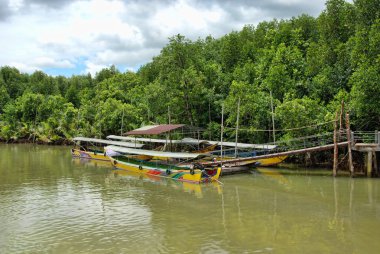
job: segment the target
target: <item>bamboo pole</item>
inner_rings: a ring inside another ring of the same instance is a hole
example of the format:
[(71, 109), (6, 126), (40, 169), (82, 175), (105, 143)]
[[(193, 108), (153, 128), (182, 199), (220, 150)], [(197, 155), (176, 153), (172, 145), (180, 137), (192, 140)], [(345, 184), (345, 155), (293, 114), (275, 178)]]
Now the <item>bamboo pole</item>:
[(340, 123), (339, 130), (342, 130), (343, 128), (343, 122), (344, 106), (344, 100), (342, 100), (341, 103), (340, 117), (339, 120), (340, 118)]
[(235, 158), (237, 158), (237, 148), (238, 134), (239, 122), (240, 106), (240, 96), (238, 100), (237, 115), (236, 127), (235, 140)]
[(122, 118), (121, 126), (120, 135), (122, 136), (123, 135), (123, 131), (124, 119), (124, 107), (123, 105)]
[[(208, 114), (209, 112), (209, 126), (211, 126), (211, 104), (209, 99), (208, 112), (209, 110)], [(209, 129), (209, 140), (211, 140), (211, 132)]]
[(336, 116), (334, 123), (334, 138), (333, 136), (334, 142), (334, 151), (333, 168), (333, 176), (335, 177), (337, 173), (338, 157), (338, 152), (337, 137), (337, 125), (338, 117), (338, 113), (337, 111)]
[(221, 162), (221, 166), (222, 168), (223, 158), (223, 140), (224, 124), (224, 103), (222, 106), (222, 111), (221, 126), (221, 150), (220, 150), (221, 152), (220, 157), (221, 155), (220, 164)]
[(171, 124), (171, 117), (170, 110), (170, 106), (168, 106), (168, 124)]
[(273, 143), (276, 144), (275, 131), (275, 122), (274, 117), (273, 102), (272, 91), (270, 91), (271, 107), (272, 119), (273, 135)]
[(349, 169), (351, 177), (354, 177), (354, 169), (353, 165), (352, 156), (351, 145), (352, 147), (351, 140), (351, 134), (349, 118), (349, 114), (347, 112), (346, 115), (346, 131), (348, 146), (347, 144), (348, 149), (349, 161)]
[(78, 109), (77, 119), (76, 128), (76, 132), (77, 130), (76, 134), (78, 135), (79, 126), (80, 114), (80, 110)]

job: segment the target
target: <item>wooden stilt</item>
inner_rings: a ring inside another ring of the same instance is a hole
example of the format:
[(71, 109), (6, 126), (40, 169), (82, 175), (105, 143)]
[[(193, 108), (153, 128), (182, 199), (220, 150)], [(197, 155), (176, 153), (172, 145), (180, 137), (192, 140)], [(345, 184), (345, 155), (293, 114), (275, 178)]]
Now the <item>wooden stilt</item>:
[(378, 176), (379, 174), (378, 170), (377, 157), (376, 152), (373, 152), (373, 157), (374, 171), (375, 176)]
[(372, 175), (372, 158), (373, 156), (372, 151), (368, 151), (367, 154), (367, 177), (371, 177)]
[(346, 115), (346, 132), (348, 144), (347, 146), (348, 150), (349, 160), (349, 169), (351, 177), (354, 177), (354, 169), (353, 165), (352, 156), (351, 145), (352, 147), (351, 140), (351, 134), (349, 118), (349, 114), (347, 112)]
[(334, 138), (333, 136), (334, 144), (334, 151), (333, 168), (333, 176), (335, 177), (337, 173), (338, 157), (338, 153), (337, 136), (337, 129), (338, 113), (337, 111), (336, 116), (334, 123)]

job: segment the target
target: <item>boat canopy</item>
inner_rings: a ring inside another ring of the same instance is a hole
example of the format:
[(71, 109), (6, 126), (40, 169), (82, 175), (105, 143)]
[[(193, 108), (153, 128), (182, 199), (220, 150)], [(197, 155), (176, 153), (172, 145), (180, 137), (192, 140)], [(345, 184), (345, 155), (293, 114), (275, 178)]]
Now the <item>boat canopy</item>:
[(161, 125), (150, 125), (146, 126), (130, 131), (125, 134), (129, 135), (156, 135), (168, 132), (185, 126), (184, 124), (165, 124)]
[(127, 142), (108, 140), (101, 139), (82, 137), (76, 137), (72, 140), (76, 142), (78, 142), (79, 141), (92, 143), (97, 144), (112, 145), (126, 147), (140, 148), (143, 147), (143, 144), (141, 144), (134, 142)]
[[(226, 142), (222, 142), (223, 146), (230, 147), (236, 147), (242, 149), (250, 149), (248, 148), (255, 149), (264, 149), (271, 150), (277, 147), (276, 145), (262, 144), (254, 144), (244, 143)], [(219, 144), (220, 146), (221, 142), (219, 141), (200, 140), (189, 138), (185, 138), (181, 140), (184, 143), (194, 144), (203, 143), (203, 142), (208, 143), (212, 145)]]
[(134, 141), (142, 142), (159, 143), (171, 143), (175, 144), (178, 143), (182, 143), (182, 140), (170, 140), (164, 139), (146, 138), (141, 138), (124, 136), (110, 135), (106, 137), (109, 139), (115, 140), (130, 141), (136, 142)]
[[(223, 146), (230, 147), (235, 147), (235, 146), (240, 149), (262, 149), (271, 150), (277, 147), (276, 145), (262, 144), (237, 143), (233, 142), (223, 142)], [(113, 135), (106, 136), (108, 137), (106, 138), (116, 140), (131, 141), (135, 142), (137, 141), (142, 142), (161, 143), (165, 143), (169, 142), (168, 140), (164, 139), (142, 138), (133, 137), (129, 137)], [(207, 143), (211, 145), (219, 144), (220, 146), (220, 142), (218, 141), (201, 140), (190, 138), (185, 138), (181, 140), (171, 140), (170, 142), (174, 144), (192, 144), (196, 145), (199, 143)]]
[(204, 157), (207, 155), (203, 154), (192, 153), (178, 152), (166, 152), (150, 150), (138, 149), (129, 148), (110, 145), (105, 147), (106, 152), (109, 151), (117, 152), (127, 154), (141, 155), (145, 155), (157, 157), (176, 158), (190, 159)]

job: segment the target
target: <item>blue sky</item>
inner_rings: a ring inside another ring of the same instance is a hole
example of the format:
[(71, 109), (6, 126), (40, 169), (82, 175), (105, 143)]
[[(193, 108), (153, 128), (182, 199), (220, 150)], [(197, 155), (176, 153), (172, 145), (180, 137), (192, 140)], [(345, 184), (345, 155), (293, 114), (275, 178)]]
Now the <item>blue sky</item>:
[(306, 13), (313, 16), (318, 16), (323, 9), (325, 1), (317, 0), (226, 0), (222, 1), (214, 0), (205, 1), (197, 0), (154, 0), (148, 1), (134, 0), (0, 0), (0, 30), (2, 34), (0, 42), (1, 53), (0, 66), (8, 65), (14, 66), (24, 72), (31, 73), (36, 70), (41, 70), (51, 75), (63, 75), (67, 76), (90, 73), (94, 74), (103, 68), (115, 64), (120, 71), (130, 70), (135, 71), (142, 65), (150, 61), (167, 43), (170, 36), (181, 34), (192, 40), (210, 35), (217, 38), (234, 30), (239, 30), (246, 24), (256, 25), (263, 20), (280, 19), (286, 19)]

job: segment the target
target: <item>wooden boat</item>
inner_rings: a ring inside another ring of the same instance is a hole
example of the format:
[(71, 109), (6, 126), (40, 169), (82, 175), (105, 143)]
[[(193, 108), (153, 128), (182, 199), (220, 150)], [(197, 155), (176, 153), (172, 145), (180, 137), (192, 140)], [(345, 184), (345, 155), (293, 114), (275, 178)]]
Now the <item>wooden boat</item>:
[(288, 156), (279, 156), (270, 158), (262, 159), (255, 159), (253, 156), (252, 159), (247, 160), (243, 160), (239, 162), (228, 162), (231, 160), (235, 160), (239, 158), (225, 157), (223, 159), (223, 165), (228, 166), (249, 166), (251, 165), (264, 167), (269, 166), (273, 166), (278, 164), (284, 161), (287, 157)]
[[(135, 172), (152, 176), (167, 178), (180, 181), (192, 183), (198, 183), (218, 181), (221, 171), (221, 167), (212, 167), (206, 168), (195, 161), (205, 156), (204, 154), (186, 153), (181, 153), (165, 152), (130, 148), (111, 145), (105, 148), (107, 156), (109, 156), (112, 164), (115, 168)], [(162, 160), (146, 161), (133, 158), (134, 155), (146, 155), (161, 159)], [(177, 165), (180, 160), (191, 160), (195, 162), (188, 166), (179, 166)]]
[(131, 142), (126, 142), (106, 140), (93, 138), (80, 137), (76, 137), (73, 139), (75, 146), (71, 149), (71, 153), (73, 157), (99, 160), (106, 161), (110, 161), (110, 158), (106, 156), (104, 149), (105, 146), (110, 145), (129, 147), (141, 148), (144, 144), (140, 144)]
[[(278, 164), (284, 161), (288, 156), (280, 156), (271, 158), (263, 159), (254, 159), (255, 153), (258, 151), (269, 151), (277, 147), (276, 145), (264, 144), (253, 144), (243, 143), (227, 142), (223, 142), (223, 147), (230, 147), (222, 152), (224, 155), (222, 159), (220, 156), (220, 150), (215, 150), (218, 145), (220, 145), (220, 141), (201, 140), (190, 138), (185, 138), (180, 140), (171, 140), (170, 142), (173, 144), (190, 144), (195, 146), (199, 144), (207, 144), (210, 146), (205, 146), (205, 148), (197, 150), (190, 152), (199, 153), (206, 153), (214, 157), (216, 161), (220, 163), (221, 160), (225, 161), (225, 165), (229, 167), (252, 166), (273, 166)], [(161, 143), (166, 143), (169, 141), (164, 139), (146, 138), (142, 138), (123, 136), (111, 135), (106, 138), (117, 140), (127, 141), (134, 142)], [(239, 149), (244, 149), (246, 150), (255, 149), (257, 150), (246, 152), (239, 152), (237, 157), (252, 157), (252, 160), (246, 160), (239, 162), (229, 163), (228, 160), (237, 159), (233, 155), (236, 146)], [(206, 160), (205, 160), (204, 162), (210, 162)], [(231, 153), (227, 153), (229, 150)]]

